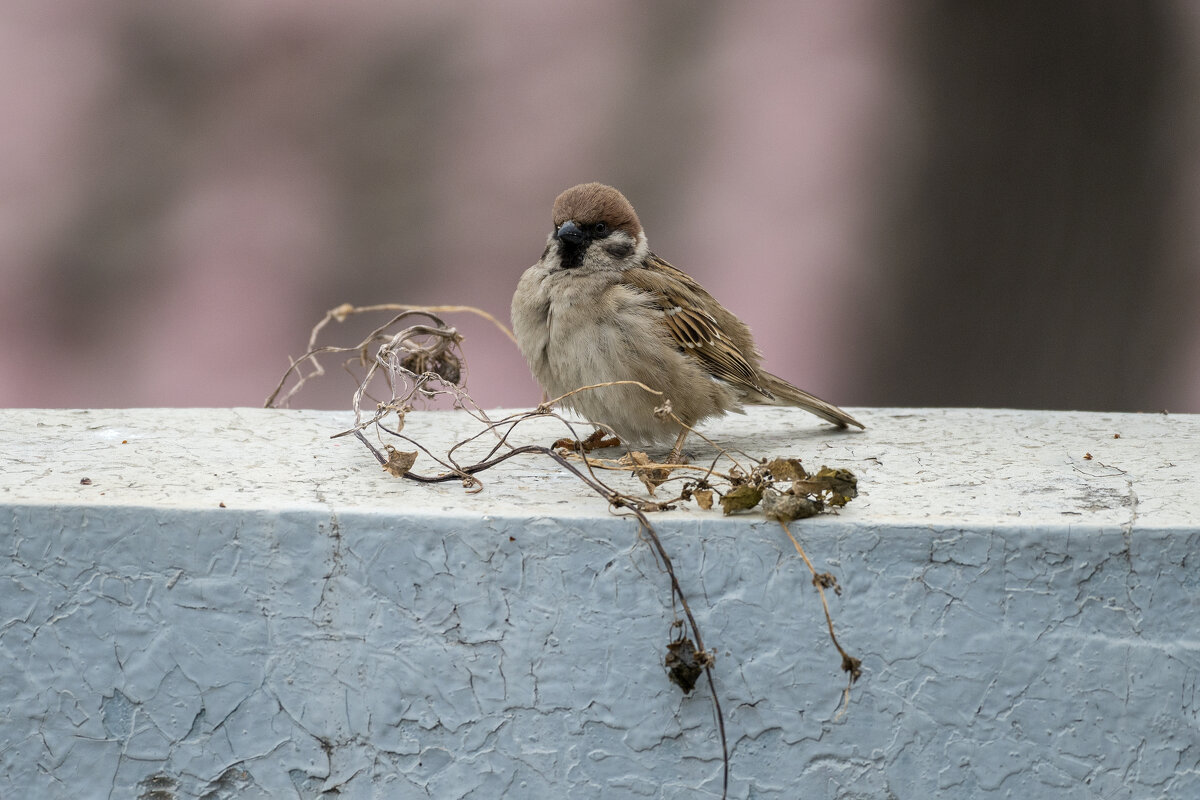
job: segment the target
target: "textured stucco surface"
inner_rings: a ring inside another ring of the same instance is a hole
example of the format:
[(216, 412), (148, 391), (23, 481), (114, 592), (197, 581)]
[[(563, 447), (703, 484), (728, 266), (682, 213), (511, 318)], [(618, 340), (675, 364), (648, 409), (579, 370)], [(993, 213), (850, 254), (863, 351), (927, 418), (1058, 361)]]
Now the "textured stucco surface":
[[(632, 521), (615, 516), (555, 465), (525, 457), (484, 474), (484, 492), (408, 483), (384, 475), (357, 441), (327, 438), (350, 423), (347, 413), (239, 410), (0, 411), (0, 523), (6, 556), (0, 562), (0, 797), (128, 798), (387, 797), (711, 797), (720, 794), (720, 757), (707, 685), (684, 698), (660, 667), (672, 615), (666, 578)], [(839, 515), (792, 524), (818, 566), (836, 573), (845, 592), (830, 601), (841, 641), (865, 666), (847, 714), (837, 717), (843, 678), (805, 567), (775, 523), (688, 508), (654, 517), (711, 648), (731, 747), (731, 798), (1200, 798), (1200, 417), (959, 410), (862, 410), (866, 433), (841, 434), (796, 411), (761, 409), (721, 424), (717, 439), (760, 456), (788, 455), (857, 471), (862, 495)], [(462, 414), (416, 413), (405, 432), (435, 446), (474, 428)], [(545, 425), (527, 437), (543, 443), (561, 432)]]

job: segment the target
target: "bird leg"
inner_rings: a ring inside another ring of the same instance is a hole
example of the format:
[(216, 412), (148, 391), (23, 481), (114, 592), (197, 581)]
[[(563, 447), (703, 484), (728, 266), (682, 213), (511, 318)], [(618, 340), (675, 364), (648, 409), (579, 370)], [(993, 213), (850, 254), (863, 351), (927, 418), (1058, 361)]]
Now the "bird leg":
[(682, 450), (684, 442), (689, 432), (689, 428), (683, 428), (680, 432), (672, 449), (667, 458), (667, 464), (673, 464), (686, 463), (686, 461), (682, 461), (683, 455)]

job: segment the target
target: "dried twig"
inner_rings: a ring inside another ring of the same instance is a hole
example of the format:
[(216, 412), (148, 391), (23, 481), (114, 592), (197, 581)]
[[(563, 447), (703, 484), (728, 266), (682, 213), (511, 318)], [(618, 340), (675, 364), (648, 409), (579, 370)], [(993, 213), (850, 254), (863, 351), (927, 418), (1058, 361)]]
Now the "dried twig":
[(826, 595), (825, 588), (833, 588), (836, 594), (841, 594), (841, 589), (833, 575), (829, 573), (818, 573), (803, 548), (783, 520), (778, 520), (779, 525), (790, 540), (812, 574), (812, 582), (820, 595), (831, 641), (842, 657), (842, 668), (848, 675), (848, 682), (843, 692), (843, 702), (835, 719), (844, 714), (849, 705), (851, 688), (856, 680), (861, 676), (861, 660), (848, 654), (837, 640)]

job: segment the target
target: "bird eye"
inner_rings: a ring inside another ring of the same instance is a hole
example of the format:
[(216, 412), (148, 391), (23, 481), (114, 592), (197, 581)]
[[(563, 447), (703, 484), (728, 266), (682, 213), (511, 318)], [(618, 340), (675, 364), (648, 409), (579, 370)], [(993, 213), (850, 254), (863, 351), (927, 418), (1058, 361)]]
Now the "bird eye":
[(602, 236), (607, 233), (608, 227), (605, 222), (601, 222), (594, 223), (593, 228), (594, 234)]

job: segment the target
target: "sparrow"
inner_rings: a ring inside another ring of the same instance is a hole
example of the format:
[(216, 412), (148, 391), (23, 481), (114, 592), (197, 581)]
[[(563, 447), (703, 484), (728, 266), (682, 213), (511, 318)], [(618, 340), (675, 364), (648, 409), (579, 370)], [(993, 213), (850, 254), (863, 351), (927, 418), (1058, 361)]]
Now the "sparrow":
[[(761, 359), (748, 326), (718, 302), (690, 276), (653, 253), (633, 205), (614, 187), (594, 182), (574, 186), (558, 196), (553, 205), (553, 228), (539, 261), (522, 274), (512, 300), (511, 314), (516, 341), (536, 380), (551, 399), (592, 384), (635, 380), (664, 393), (659, 398), (630, 383), (590, 389), (566, 397), (562, 403), (594, 424), (607, 426), (626, 442), (653, 444), (676, 439), (668, 461), (678, 462), (689, 428), (704, 419), (742, 410), (744, 404), (800, 407), (842, 428), (864, 425), (845, 412), (761, 368)], [(669, 398), (673, 413), (687, 428), (657, 410)]]

